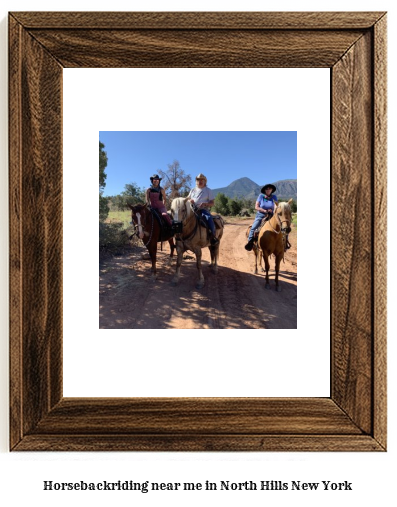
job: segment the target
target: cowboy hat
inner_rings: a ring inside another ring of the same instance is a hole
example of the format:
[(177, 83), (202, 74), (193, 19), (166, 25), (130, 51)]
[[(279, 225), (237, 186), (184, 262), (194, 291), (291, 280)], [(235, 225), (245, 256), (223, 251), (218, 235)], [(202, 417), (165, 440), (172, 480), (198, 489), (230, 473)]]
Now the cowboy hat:
[(150, 177), (150, 181), (154, 182), (152, 181), (155, 179), (157, 179), (161, 181), (162, 177), (161, 179), (158, 174), (154, 174), (154, 175)]
[(201, 173), (196, 176), (196, 181), (199, 180), (205, 180), (206, 185), (207, 183), (207, 179), (205, 175)]
[(276, 187), (272, 184), (266, 184), (266, 185), (262, 187), (261, 192), (263, 194), (264, 194), (266, 189), (269, 188), (273, 189), (272, 190), (272, 193), (276, 192)]

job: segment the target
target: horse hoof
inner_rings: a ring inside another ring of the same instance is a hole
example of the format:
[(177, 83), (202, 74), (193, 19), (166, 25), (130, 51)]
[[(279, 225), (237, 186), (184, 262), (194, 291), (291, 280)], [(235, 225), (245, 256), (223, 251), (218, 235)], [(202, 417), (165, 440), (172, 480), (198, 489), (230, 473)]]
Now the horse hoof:
[(172, 280), (171, 285), (175, 287), (176, 286), (178, 285), (178, 281), (174, 280)]
[(276, 290), (277, 292), (281, 292), (281, 287), (277, 286), (276, 285)]
[(204, 286), (204, 282), (199, 282), (196, 284), (196, 288), (198, 289), (202, 289)]
[(265, 286), (265, 290), (266, 289), (270, 290), (271, 289), (270, 284), (266, 284)]

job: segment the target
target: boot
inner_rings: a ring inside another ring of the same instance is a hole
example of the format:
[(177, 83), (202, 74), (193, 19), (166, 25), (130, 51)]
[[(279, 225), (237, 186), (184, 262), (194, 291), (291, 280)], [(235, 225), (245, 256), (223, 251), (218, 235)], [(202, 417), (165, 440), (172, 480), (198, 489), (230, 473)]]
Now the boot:
[(254, 242), (254, 239), (253, 238), (249, 240), (245, 246), (245, 249), (248, 251), (252, 251)]

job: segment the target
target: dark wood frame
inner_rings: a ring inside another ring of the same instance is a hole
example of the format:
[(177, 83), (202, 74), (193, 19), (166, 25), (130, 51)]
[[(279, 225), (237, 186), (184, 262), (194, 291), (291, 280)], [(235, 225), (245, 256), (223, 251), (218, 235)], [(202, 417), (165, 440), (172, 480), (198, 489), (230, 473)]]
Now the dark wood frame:
[[(68, 450), (221, 451), (382, 451), (386, 449), (386, 51), (386, 13), (116, 13), (18, 12), (9, 14), (10, 226), (10, 449), (19, 451)], [(327, 67), (331, 69), (332, 152), (331, 161), (331, 288), (332, 292), (331, 317), (331, 397), (325, 398), (130, 398), (65, 399), (62, 395), (62, 69), (66, 67)]]

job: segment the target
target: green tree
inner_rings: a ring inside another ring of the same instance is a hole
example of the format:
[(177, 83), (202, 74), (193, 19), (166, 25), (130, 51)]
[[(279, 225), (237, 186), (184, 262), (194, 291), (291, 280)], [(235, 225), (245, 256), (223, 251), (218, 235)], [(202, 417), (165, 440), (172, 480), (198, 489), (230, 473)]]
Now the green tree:
[(237, 199), (229, 199), (228, 203), (227, 205), (231, 215), (236, 216), (239, 214), (242, 208), (242, 201)]
[(107, 176), (105, 172), (106, 166), (107, 168), (108, 158), (106, 152), (104, 151), (105, 145), (99, 141), (99, 217), (100, 221), (104, 221), (107, 217), (109, 212), (108, 202), (108, 198), (103, 196), (104, 187), (106, 186), (106, 178)]
[(103, 190), (106, 184), (106, 180), (107, 174), (106, 176), (105, 170), (107, 166), (108, 160), (107, 154), (104, 150), (105, 146), (102, 142), (99, 141), (99, 190), (102, 195), (103, 191)]
[(248, 209), (252, 214), (255, 210), (255, 200), (244, 197), (244, 198), (241, 199), (242, 209)]
[(145, 200), (145, 189), (139, 188), (135, 182), (132, 182), (125, 185), (124, 190), (119, 196), (117, 196), (119, 204), (118, 203), (119, 209), (124, 209), (128, 205), (135, 205), (139, 203), (143, 203)]
[(218, 193), (215, 198), (214, 203), (214, 207), (216, 212), (221, 214), (224, 215), (228, 215), (229, 213), (228, 203), (229, 201), (228, 197), (223, 193)]

